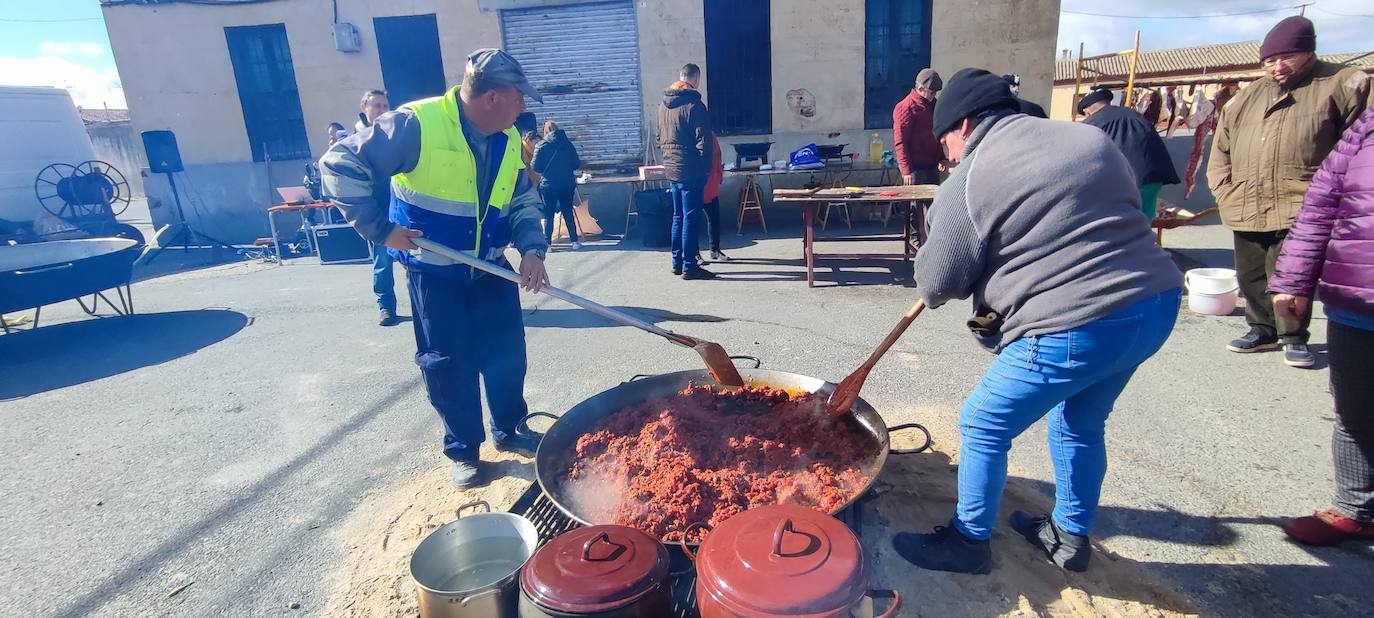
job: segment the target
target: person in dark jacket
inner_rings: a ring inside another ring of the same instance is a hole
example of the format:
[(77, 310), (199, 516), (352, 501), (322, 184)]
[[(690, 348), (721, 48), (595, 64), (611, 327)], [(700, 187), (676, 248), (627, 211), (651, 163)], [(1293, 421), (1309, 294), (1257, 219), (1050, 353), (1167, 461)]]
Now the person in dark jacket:
[(544, 123), (543, 141), (536, 147), (531, 166), (540, 175), (539, 190), (544, 200), (545, 230), (546, 241), (552, 241), (555, 214), (562, 214), (574, 251), (581, 248), (577, 233), (573, 205), (576, 187), (575, 172), (581, 165), (577, 150), (564, 131), (552, 119)]
[(1284, 242), (1266, 291), (1273, 294), (1274, 313), (1296, 323), (1309, 317), (1314, 293), (1322, 297), (1327, 318), (1330, 385), (1337, 419), (1332, 440), (1337, 490), (1334, 507), (1288, 522), (1284, 527), (1286, 534), (1299, 542), (1316, 545), (1336, 545), (1349, 538), (1374, 539), (1374, 381), (1370, 380), (1370, 367), (1374, 365), (1374, 250), (1374, 227), (1368, 223), (1374, 220), (1374, 106), (1370, 106), (1344, 134), (1315, 174), (1294, 223)]
[(1131, 165), (1141, 193), (1142, 209), (1148, 219), (1153, 221), (1157, 212), (1157, 200), (1160, 189), (1166, 184), (1177, 184), (1181, 182), (1162, 138), (1144, 116), (1134, 110), (1111, 104), (1113, 94), (1109, 89), (1099, 88), (1081, 98), (1077, 108), (1078, 114), (1086, 116), (1084, 123), (1102, 129), (1121, 150)]
[(700, 267), (699, 260), (698, 224), (704, 204), (703, 195), (710, 165), (712, 136), (707, 108), (697, 88), (701, 77), (700, 67), (688, 63), (680, 70), (680, 79), (666, 88), (659, 112), (658, 142), (667, 179), (671, 182), (671, 190), (674, 209), (672, 231), (672, 272), (686, 280), (715, 278), (714, 274)]

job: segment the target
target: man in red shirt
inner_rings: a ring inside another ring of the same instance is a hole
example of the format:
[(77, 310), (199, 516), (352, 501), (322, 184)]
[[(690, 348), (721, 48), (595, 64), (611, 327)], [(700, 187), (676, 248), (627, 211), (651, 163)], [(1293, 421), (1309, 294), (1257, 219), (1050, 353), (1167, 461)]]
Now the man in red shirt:
[(919, 71), (912, 91), (893, 109), (894, 150), (904, 184), (939, 184), (939, 167), (945, 158), (943, 149), (933, 133), (933, 120), (936, 97), (943, 84), (941, 77), (934, 69), (926, 68)]

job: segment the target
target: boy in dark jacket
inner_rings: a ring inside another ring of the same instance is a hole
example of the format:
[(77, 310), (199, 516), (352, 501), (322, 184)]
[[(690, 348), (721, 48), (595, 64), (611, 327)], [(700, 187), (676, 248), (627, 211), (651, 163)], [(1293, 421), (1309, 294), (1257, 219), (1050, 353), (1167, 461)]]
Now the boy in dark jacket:
[(703, 194), (710, 164), (712, 136), (707, 109), (697, 88), (701, 75), (700, 68), (694, 64), (687, 64), (680, 70), (680, 80), (667, 87), (659, 112), (659, 142), (666, 177), (670, 181), (674, 210), (672, 232), (672, 272), (686, 279), (714, 279), (715, 275), (700, 267), (698, 260), (699, 248), (697, 226), (704, 203)]
[(551, 242), (554, 225), (554, 215), (562, 213), (574, 251), (581, 248), (577, 235), (573, 204), (576, 186), (575, 171), (582, 165), (577, 151), (564, 131), (558, 128), (555, 122), (548, 120), (544, 126), (544, 140), (536, 147), (531, 165), (534, 171), (541, 175), (538, 188), (544, 200), (545, 229), (546, 240)]

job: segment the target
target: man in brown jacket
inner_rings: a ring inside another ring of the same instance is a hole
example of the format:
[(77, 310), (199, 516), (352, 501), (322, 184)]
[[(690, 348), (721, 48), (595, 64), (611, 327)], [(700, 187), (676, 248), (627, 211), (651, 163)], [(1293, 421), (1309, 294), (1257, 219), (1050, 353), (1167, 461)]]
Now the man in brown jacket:
[(1369, 77), (1359, 70), (1318, 60), (1315, 55), (1316, 37), (1313, 23), (1300, 15), (1284, 19), (1269, 32), (1259, 50), (1265, 75), (1245, 88), (1223, 108), (1206, 172), (1224, 224), (1234, 232), (1235, 263), (1241, 294), (1245, 300), (1249, 332), (1227, 345), (1231, 351), (1244, 353), (1275, 349), (1283, 342), (1286, 364), (1309, 368), (1315, 361), (1306, 344), (1309, 336), (1307, 320), (1296, 323), (1276, 318), (1266, 288), (1282, 243), (1299, 209), (1311, 178), (1346, 129), (1365, 110), (1370, 94)]

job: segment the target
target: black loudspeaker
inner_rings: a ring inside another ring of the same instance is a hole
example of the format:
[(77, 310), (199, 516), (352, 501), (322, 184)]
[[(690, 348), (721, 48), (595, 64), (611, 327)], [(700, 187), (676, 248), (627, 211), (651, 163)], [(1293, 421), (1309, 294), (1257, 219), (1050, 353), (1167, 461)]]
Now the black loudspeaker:
[(141, 134), (145, 149), (150, 171), (157, 173), (171, 173), (180, 172), (184, 170), (175, 135), (172, 131), (166, 130), (145, 131)]

